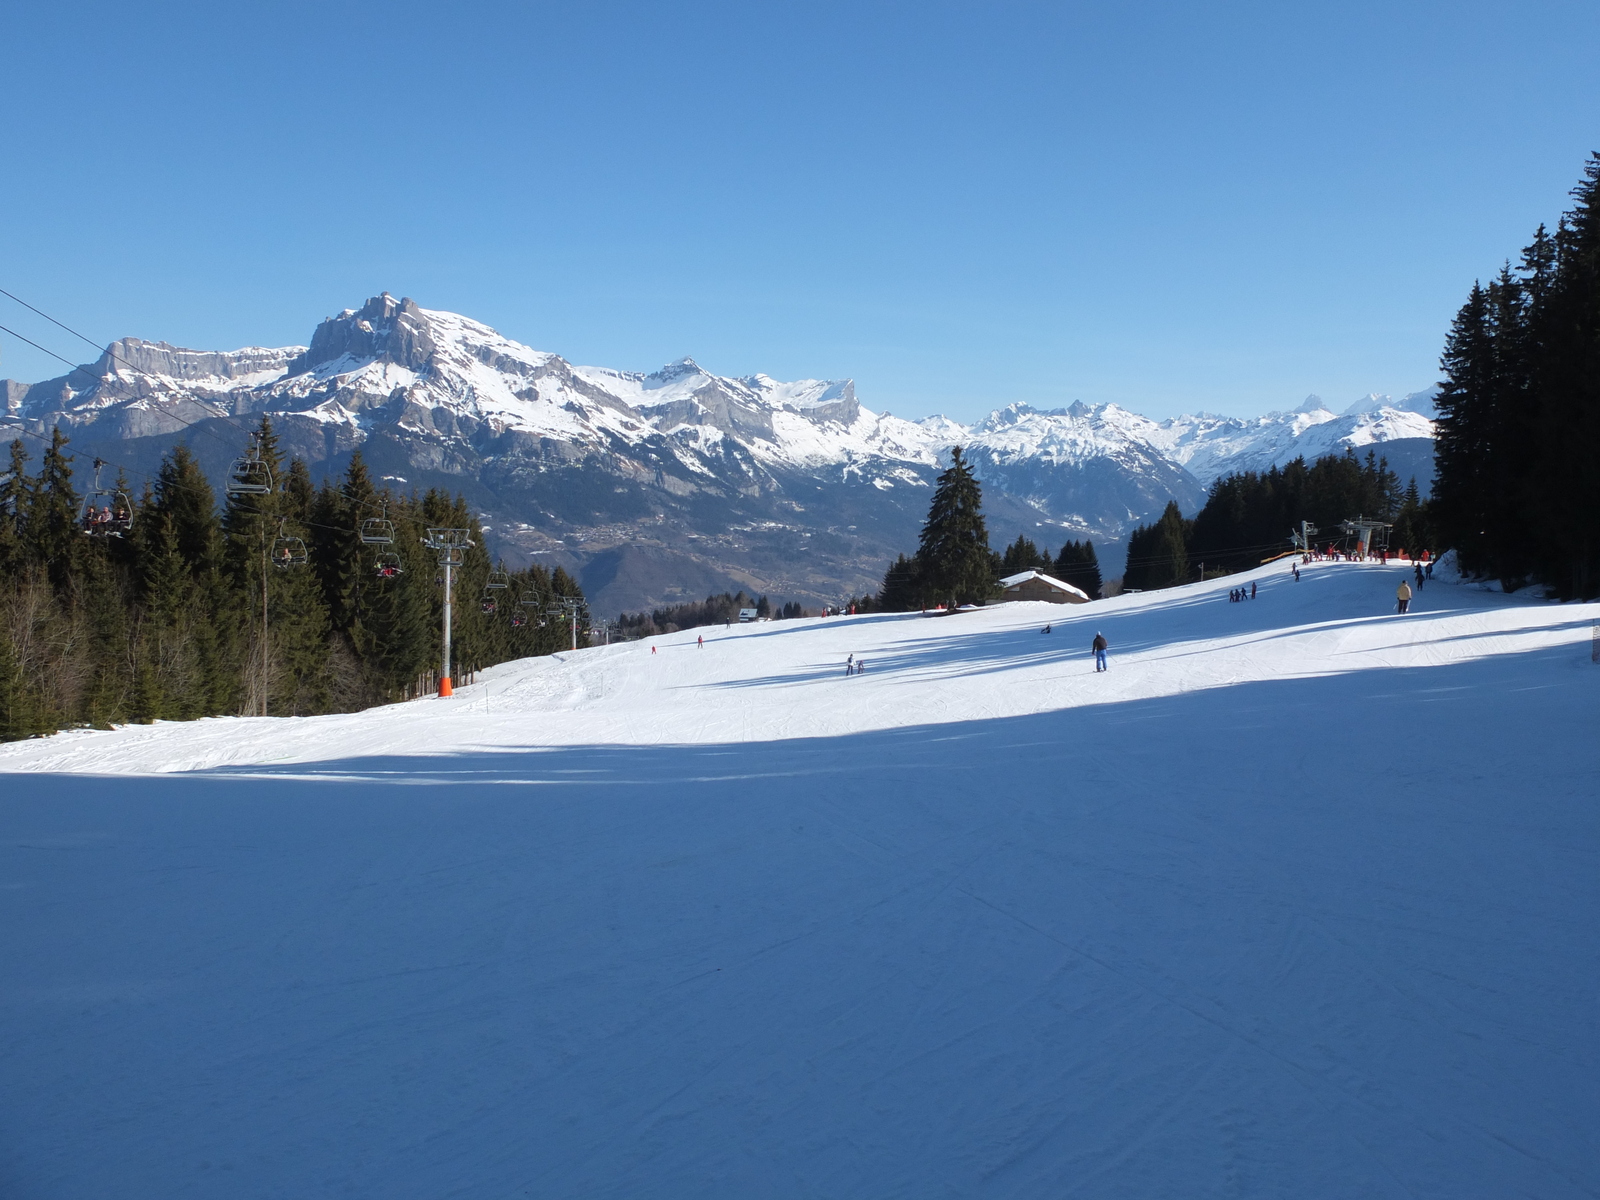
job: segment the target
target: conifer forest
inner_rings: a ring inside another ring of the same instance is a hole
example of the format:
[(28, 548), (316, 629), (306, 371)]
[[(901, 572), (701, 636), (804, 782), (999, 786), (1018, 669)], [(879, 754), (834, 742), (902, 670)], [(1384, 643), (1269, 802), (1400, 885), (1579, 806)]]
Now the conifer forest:
[(71, 727), (234, 714), (301, 715), (354, 710), (407, 698), (431, 687), (442, 656), (440, 553), (424, 545), (429, 528), (465, 529), (468, 541), (453, 572), (453, 665), (457, 679), (495, 663), (568, 648), (576, 612), (578, 645), (587, 645), (588, 621), (580, 588), (561, 568), (506, 572), (490, 560), (479, 523), (461, 500), (437, 491), (402, 496), (374, 485), (358, 451), (340, 480), (314, 483), (301, 460), (283, 461), (270, 422), (263, 418), (221, 501), (187, 448), (178, 445), (143, 486), (76, 458), (59, 426), (36, 467), (14, 441), (0, 491), (0, 739), (11, 740)]
[(1456, 548), (1463, 568), (1501, 581), (1506, 590), (1538, 582), (1564, 600), (1600, 596), (1600, 153), (1595, 153), (1573, 194), (1576, 202), (1551, 234), (1541, 225), (1513, 268), (1509, 263), (1487, 284), (1475, 284), (1454, 320), (1443, 355), (1444, 380), (1438, 402), (1435, 507), (1441, 538)]

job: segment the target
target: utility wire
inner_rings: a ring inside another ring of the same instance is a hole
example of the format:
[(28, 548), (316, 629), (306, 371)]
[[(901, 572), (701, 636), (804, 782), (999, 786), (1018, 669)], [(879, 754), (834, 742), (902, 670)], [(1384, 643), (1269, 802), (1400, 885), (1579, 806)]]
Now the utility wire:
[[(84, 341), (98, 350), (102, 349), (99, 343), (90, 338), (23, 300), (19, 297), (0, 287), (0, 293), (10, 298), (24, 307)], [(108, 346), (104, 352), (110, 353)]]

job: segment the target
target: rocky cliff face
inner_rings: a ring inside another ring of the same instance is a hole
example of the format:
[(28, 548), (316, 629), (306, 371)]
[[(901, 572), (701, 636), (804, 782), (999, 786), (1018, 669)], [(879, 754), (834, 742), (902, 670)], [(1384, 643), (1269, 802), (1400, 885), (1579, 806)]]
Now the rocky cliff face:
[[(1023, 532), (1049, 545), (1089, 534), (1102, 542), (1155, 515), (1171, 498), (1193, 512), (1217, 464), (1281, 456), (1334, 419), (1333, 413), (1277, 415), (1252, 423), (1205, 417), (1158, 423), (1109, 405), (1045, 411), (1015, 404), (970, 427), (938, 417), (912, 422), (862, 407), (851, 381), (718, 377), (687, 358), (648, 374), (579, 366), (512, 341), (475, 321), (384, 294), (320, 322), (308, 346), (209, 353), (127, 338), (113, 344), (96, 363), (35, 386), (3, 382), (7, 423), (36, 439), (65, 424), (78, 448), (139, 471), (152, 471), (162, 453), (183, 439), (219, 479), (253, 421), (269, 413), (288, 451), (307, 459), (315, 474), (336, 473), (358, 445), (376, 474), (401, 489), (437, 486), (469, 495), (507, 559), (559, 562), (584, 575), (602, 612), (700, 596), (708, 586), (743, 587), (812, 603), (874, 588), (889, 557), (914, 545), (933, 480), (955, 444), (965, 445), (986, 487), (986, 507), (996, 542)], [(1426, 417), (1368, 405), (1312, 439), (1414, 437)]]

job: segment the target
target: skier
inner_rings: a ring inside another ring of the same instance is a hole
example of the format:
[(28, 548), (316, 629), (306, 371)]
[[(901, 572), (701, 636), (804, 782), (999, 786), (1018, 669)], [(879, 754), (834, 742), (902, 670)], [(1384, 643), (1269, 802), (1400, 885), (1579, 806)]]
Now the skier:
[(1403, 579), (1396, 592), (1398, 613), (1403, 615), (1407, 613), (1409, 602), (1412, 596), (1412, 590)]
[(703, 648), (704, 642), (703, 635), (700, 635), (697, 639), (697, 644), (699, 648)]
[(1051, 633), (1051, 625), (1047, 624), (1042, 630), (1042, 634), (1047, 634)]
[(651, 655), (655, 655), (657, 651), (656, 645), (651, 645)]
[(1415, 574), (1415, 590), (1419, 592), (1422, 590), (1424, 582), (1424, 576), (1422, 564), (1420, 562), (1415, 564), (1414, 572)]
[(1108, 669), (1106, 659), (1108, 644), (1102, 632), (1097, 632), (1092, 644), (1092, 649), (1095, 657), (1097, 673)]
[(1250, 597), (1252, 600), (1256, 598), (1257, 592), (1257, 586), (1255, 582), (1252, 582), (1250, 588)]

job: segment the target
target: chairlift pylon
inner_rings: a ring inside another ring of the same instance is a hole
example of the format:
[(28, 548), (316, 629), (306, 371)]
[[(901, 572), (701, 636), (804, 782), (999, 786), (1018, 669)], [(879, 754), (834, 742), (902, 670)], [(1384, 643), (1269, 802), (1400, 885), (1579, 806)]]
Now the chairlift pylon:
[(104, 487), (101, 483), (101, 471), (107, 464), (97, 456), (93, 461), (94, 481), (84, 500), (80, 521), (83, 532), (91, 536), (108, 537), (121, 537), (131, 529), (133, 522), (133, 504), (126, 492), (115, 487)]

